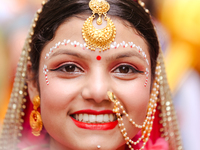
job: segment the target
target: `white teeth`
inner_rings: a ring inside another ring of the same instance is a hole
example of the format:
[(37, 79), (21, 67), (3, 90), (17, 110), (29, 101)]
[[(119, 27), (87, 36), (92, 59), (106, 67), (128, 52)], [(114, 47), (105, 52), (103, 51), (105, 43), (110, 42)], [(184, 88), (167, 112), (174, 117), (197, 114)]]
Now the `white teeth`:
[(82, 122), (91, 123), (100, 123), (113, 122), (116, 118), (115, 114), (104, 114), (98, 115), (82, 114), (78, 114), (74, 115), (75, 119)]
[[(89, 115), (89, 121), (92, 123), (96, 122), (96, 116), (94, 115)], [(79, 114), (79, 116), (80, 116), (80, 115)]]
[(97, 120), (95, 121), (99, 122), (103, 122), (103, 115), (97, 115)]
[(89, 118), (88, 119), (88, 114), (84, 114), (83, 116), (83, 120), (84, 122), (88, 122)]
[(113, 114), (110, 114), (109, 116), (111, 122), (112, 120), (113, 122), (114, 118)]
[(109, 120), (108, 114), (105, 114), (103, 118), (104, 120), (104, 122), (108, 122)]
[(75, 114), (75, 119), (78, 118), (79, 120), (79, 115), (77, 114)]
[(79, 114), (79, 121), (83, 121), (83, 114)]

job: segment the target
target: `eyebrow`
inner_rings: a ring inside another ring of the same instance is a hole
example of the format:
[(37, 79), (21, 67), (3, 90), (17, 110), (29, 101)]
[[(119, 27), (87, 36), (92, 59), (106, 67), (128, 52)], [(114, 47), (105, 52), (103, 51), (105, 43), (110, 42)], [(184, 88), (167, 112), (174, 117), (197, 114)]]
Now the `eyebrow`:
[[(112, 56), (105, 59), (108, 61), (118, 59), (130, 57), (137, 57), (143, 61), (145, 61), (145, 60), (141, 54), (136, 51), (135, 51), (131, 49), (130, 51), (124, 52), (117, 54), (112, 55)], [(69, 55), (74, 56), (78, 58), (88, 60), (89, 58), (90, 57), (85, 57), (87, 56), (81, 54), (69, 49), (60, 49), (58, 50), (51, 55), (50, 55), (49, 59), (58, 55)]]
[(60, 50), (56, 50), (56, 52), (51, 55), (50, 55), (49, 59), (52, 59), (50, 58), (60, 55), (64, 55), (62, 54), (66, 55), (69, 55), (74, 56), (78, 58), (85, 59), (89, 59), (89, 57), (84, 56), (81, 54), (69, 49), (58, 49)]
[(123, 58), (132, 57), (137, 57), (143, 61), (145, 61), (144, 57), (139, 53), (137, 51), (129, 50), (131, 51), (124, 52), (117, 54), (116, 54), (113, 56), (109, 58), (106, 59), (108, 60), (119, 59)]

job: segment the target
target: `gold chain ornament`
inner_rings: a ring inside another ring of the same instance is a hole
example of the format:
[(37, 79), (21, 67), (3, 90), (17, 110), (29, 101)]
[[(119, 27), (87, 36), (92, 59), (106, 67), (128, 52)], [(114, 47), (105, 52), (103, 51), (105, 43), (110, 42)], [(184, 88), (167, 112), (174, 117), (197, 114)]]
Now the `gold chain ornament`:
[[(132, 144), (136, 145), (137, 144), (143, 139), (143, 144), (141, 148), (139, 150), (145, 149), (144, 148), (145, 146), (148, 140), (149, 140), (150, 134), (152, 130), (153, 120), (155, 119), (155, 115), (157, 104), (159, 92), (159, 77), (161, 72), (161, 68), (158, 62), (156, 69), (156, 73), (155, 71), (156, 76), (154, 81), (150, 99), (148, 106), (148, 108), (146, 118), (142, 125), (139, 125), (137, 124), (133, 121), (125, 110), (124, 108), (117, 99), (115, 95), (112, 92), (108, 91), (107, 93), (110, 100), (110, 101), (114, 103), (114, 105), (113, 112), (117, 114), (116, 115), (118, 119), (118, 123), (120, 130), (120, 131), (126, 142), (126, 143), (131, 150), (135, 150), (132, 148)], [(137, 128), (142, 129), (142, 136), (136, 141), (135, 142), (130, 139), (127, 135), (126, 129), (123, 122), (123, 118), (122, 118), (120, 113), (120, 109), (121, 109), (123, 114), (129, 119), (129, 122)]]
[[(89, 6), (92, 11), (93, 11), (93, 15), (88, 18), (84, 23), (83, 27), (82, 28), (82, 36), (86, 43), (86, 46), (90, 49), (94, 51), (95, 51), (97, 47), (101, 53), (102, 49), (103, 51), (109, 49), (112, 42), (114, 41), (116, 33), (116, 29), (114, 24), (110, 18), (108, 17), (107, 16), (107, 12), (109, 11), (110, 7), (109, 3), (107, 1), (103, 0), (92, 0), (89, 2)], [(102, 24), (102, 15), (104, 16), (104, 20), (107, 21), (107, 24), (105, 28), (101, 29), (96, 29), (93, 25), (93, 21), (95, 18), (95, 14), (99, 14), (99, 18), (97, 20), (97, 24), (100, 25)]]
[(37, 111), (37, 109), (40, 105), (40, 98), (39, 96), (35, 96), (33, 100), (33, 106), (34, 106), (32, 111), (30, 115), (30, 125), (32, 129), (32, 134), (36, 136), (39, 136), (40, 134), (40, 132), (42, 129), (43, 124), (42, 121), (40, 113)]
[[(39, 16), (42, 12), (43, 9), (40, 8), (35, 15), (35, 16), (31, 25), (30, 31), (24, 44), (23, 50), (20, 57), (15, 78), (8, 108), (5, 116), (1, 134), (0, 135), (0, 150), (13, 150), (17, 149), (18, 144), (20, 139), (23, 135), (22, 136), (23, 127), (24, 117), (26, 115), (25, 111), (28, 103), (26, 103), (27, 91), (26, 79), (27, 71), (26, 73), (27, 67), (27, 60), (30, 60), (29, 52), (31, 51), (30, 47), (31, 39), (34, 33), (34, 29), (37, 23)], [(160, 111), (159, 115), (161, 120), (160, 123), (164, 127), (160, 128), (160, 132), (165, 139), (169, 145), (169, 149), (178, 150), (182, 150), (182, 143), (177, 122), (175, 110), (173, 104), (169, 87), (166, 76), (163, 54), (161, 49), (159, 49), (159, 55), (157, 60), (161, 63), (160, 65), (162, 69), (160, 77), (160, 86), (159, 91), (160, 93), (159, 104), (158, 108)], [(45, 0), (42, 4), (43, 5), (45, 4)]]

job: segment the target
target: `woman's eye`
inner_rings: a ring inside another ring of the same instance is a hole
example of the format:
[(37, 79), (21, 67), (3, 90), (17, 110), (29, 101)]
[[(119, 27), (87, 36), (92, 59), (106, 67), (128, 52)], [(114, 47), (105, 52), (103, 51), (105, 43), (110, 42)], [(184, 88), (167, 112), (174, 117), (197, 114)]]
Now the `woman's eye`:
[(83, 72), (83, 70), (79, 67), (74, 64), (68, 64), (61, 66), (55, 69), (51, 69), (51, 71), (60, 71), (70, 73), (74, 73)]
[(130, 67), (126, 66), (121, 66), (118, 68), (120, 73), (129, 73), (131, 71)]
[(67, 65), (63, 67), (62, 70), (68, 72), (74, 72), (78, 71), (78, 68), (74, 65)]
[(132, 73), (143, 73), (143, 71), (140, 71), (129, 65), (122, 65), (118, 67), (112, 72), (117, 73), (127, 74)]

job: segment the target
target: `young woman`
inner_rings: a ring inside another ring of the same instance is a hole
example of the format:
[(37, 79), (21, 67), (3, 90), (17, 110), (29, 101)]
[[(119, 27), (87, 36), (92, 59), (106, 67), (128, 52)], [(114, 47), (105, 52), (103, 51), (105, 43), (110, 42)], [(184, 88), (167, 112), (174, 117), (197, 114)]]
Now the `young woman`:
[(53, 150), (84, 149), (146, 149), (175, 150), (182, 149), (178, 128), (164, 69), (162, 53), (159, 49), (158, 39), (148, 11), (141, 1), (123, 0), (51, 0), (43, 4), (43, 8), (37, 12), (32, 25), (31, 30), (25, 43), (18, 66), (14, 85), (9, 107), (5, 118), (3, 130), (0, 142), (0, 149), (49, 149)]

